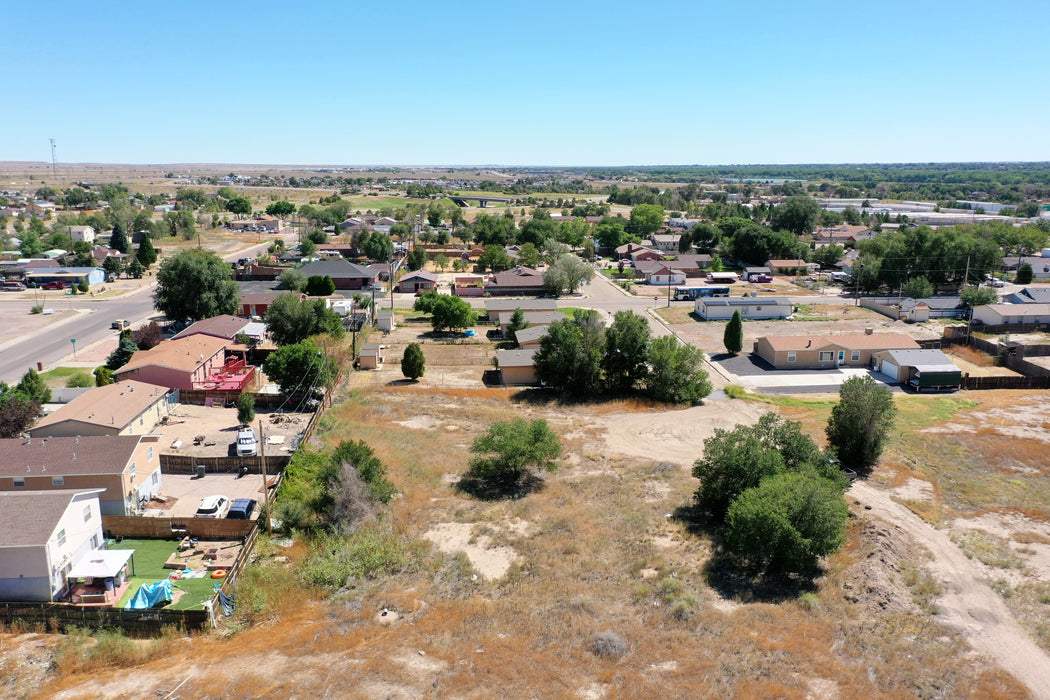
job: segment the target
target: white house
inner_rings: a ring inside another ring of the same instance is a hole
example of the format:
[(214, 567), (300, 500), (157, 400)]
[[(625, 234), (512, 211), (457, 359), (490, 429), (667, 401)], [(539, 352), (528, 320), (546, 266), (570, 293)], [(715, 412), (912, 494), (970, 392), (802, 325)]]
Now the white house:
[(69, 226), (69, 234), (72, 240), (79, 242), (93, 243), (96, 239), (96, 232), (91, 226), (81, 225)]
[(76, 561), (102, 546), (103, 540), (101, 513), (98, 497), (102, 489), (0, 492), (0, 601), (53, 601), (63, 597), (68, 587), (67, 578)]
[(993, 304), (974, 307), (972, 314), (973, 321), (982, 323), (986, 325), (1000, 325), (1020, 323), (1050, 323), (1050, 303), (1027, 303), (1025, 304)]
[(741, 316), (745, 320), (785, 319), (791, 316), (793, 309), (791, 301), (786, 297), (747, 297), (725, 298), (700, 297), (695, 301), (695, 310), (698, 316), (704, 320), (729, 320), (735, 311), (739, 311)]

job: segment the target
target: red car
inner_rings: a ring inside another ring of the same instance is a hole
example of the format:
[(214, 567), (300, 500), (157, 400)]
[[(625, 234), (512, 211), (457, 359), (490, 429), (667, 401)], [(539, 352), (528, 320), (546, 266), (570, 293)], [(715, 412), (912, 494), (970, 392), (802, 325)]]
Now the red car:
[(64, 289), (68, 286), (66, 283), (58, 281), (53, 281), (45, 283), (41, 288), (51, 290)]

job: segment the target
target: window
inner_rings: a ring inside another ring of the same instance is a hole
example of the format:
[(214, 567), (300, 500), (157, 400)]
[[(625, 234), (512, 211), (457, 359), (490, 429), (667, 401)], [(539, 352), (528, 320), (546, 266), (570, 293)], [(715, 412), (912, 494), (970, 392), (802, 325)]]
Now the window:
[(796, 362), (797, 358), (797, 353), (794, 351), (790, 351), (787, 355), (787, 361), (788, 363), (792, 363)]
[(144, 425), (144, 417), (140, 416), (139, 423), (140, 421), (140, 427)]
[(154, 485), (158, 484), (159, 482), (159, 472), (155, 471), (151, 476), (151, 480)]
[(153, 449), (152, 447), (148, 447), (147, 452), (147, 457), (148, 461), (153, 461)]
[(60, 476), (52, 476), (52, 486), (57, 487), (64, 486), (64, 477)]
[(61, 547), (65, 545), (66, 541), (66, 532), (64, 528), (58, 531), (56, 538), (58, 546)]
[(16, 488), (21, 488), (25, 487), (25, 477), (17, 477), (13, 479), (13, 486)]
[(99, 539), (97, 534), (92, 536), (90, 541), (91, 545), (91, 549), (96, 550), (98, 549), (100, 544)]
[(84, 507), (83, 515), (85, 523), (91, 519), (92, 509), (90, 503)]
[(851, 361), (856, 362), (860, 361), (861, 357), (861, 352), (858, 350), (853, 350), (851, 353)]
[(834, 356), (834, 351), (821, 351), (819, 354), (819, 362), (829, 362), (833, 360)]
[(136, 477), (136, 466), (134, 462), (132, 462), (129, 467), (129, 473), (130, 479), (134, 480)]

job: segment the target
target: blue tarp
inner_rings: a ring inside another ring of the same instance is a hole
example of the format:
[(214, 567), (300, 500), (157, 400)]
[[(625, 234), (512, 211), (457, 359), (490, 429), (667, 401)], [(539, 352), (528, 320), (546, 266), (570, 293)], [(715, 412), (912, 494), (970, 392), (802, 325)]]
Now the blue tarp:
[(138, 590), (126, 605), (124, 609), (149, 609), (161, 603), (169, 603), (172, 599), (172, 588), (170, 579), (155, 582), (142, 584)]

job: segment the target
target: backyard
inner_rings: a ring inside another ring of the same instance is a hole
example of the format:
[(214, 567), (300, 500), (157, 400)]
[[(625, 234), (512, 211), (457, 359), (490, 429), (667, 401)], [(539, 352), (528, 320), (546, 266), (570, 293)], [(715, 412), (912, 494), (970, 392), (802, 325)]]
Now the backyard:
[[(132, 584), (115, 607), (122, 608), (133, 596), (141, 584), (163, 581), (177, 570), (164, 567), (170, 556), (178, 550), (179, 540), (137, 539), (124, 538), (120, 541), (110, 541), (109, 549), (135, 549), (133, 557), (135, 573), (129, 580)], [(179, 579), (171, 579), (173, 592), (173, 602), (166, 608), (178, 610), (200, 609), (203, 602), (211, 599), (216, 585), (219, 581), (211, 577), (208, 571), (198, 568), (189, 577), (180, 575)]]

